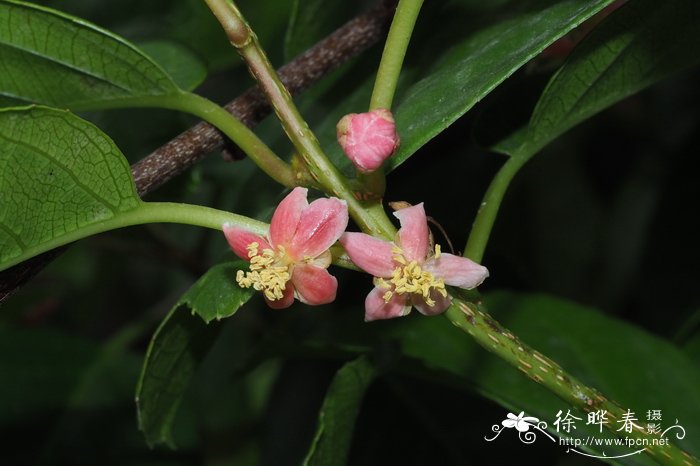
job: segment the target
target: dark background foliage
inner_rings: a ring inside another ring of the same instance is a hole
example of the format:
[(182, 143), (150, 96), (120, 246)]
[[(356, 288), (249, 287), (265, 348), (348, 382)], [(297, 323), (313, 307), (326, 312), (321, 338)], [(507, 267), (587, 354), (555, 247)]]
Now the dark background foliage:
[[(174, 427), (178, 449), (148, 448), (137, 426), (133, 394), (146, 346), (155, 326), (180, 296), (210, 265), (231, 256), (221, 234), (191, 227), (154, 225), (103, 234), (76, 244), (5, 304), (0, 315), (0, 456), (1, 464), (142, 465), (298, 464), (307, 452), (326, 387), (344, 359), (331, 355), (300, 351), (267, 360), (248, 372), (234, 370), (271, 329), (291, 329), (288, 334), (327, 338), (347, 323), (347, 332), (362, 332), (362, 301), (370, 285), (368, 276), (337, 270), (341, 287), (337, 304), (318, 309), (267, 310), (257, 296), (235, 317), (216, 324), (222, 331), (187, 395)], [(546, 293), (596, 308), (605, 314), (639, 326), (682, 347), (697, 365), (700, 354), (700, 283), (698, 236), (700, 92), (697, 70), (674, 77), (619, 103), (552, 143), (520, 172), (508, 193), (483, 263), (493, 272), (483, 291), (506, 290)], [(359, 415), (350, 456), (351, 464), (474, 464), (515, 462), (523, 454), (541, 464), (596, 464), (543, 443), (527, 447), (512, 439), (490, 444), (482, 439), (505, 416), (504, 408), (480, 395), (482, 389), (406, 375), (383, 375), (371, 386)], [(427, 213), (443, 226), (457, 250), (461, 250), (485, 188), (505, 157), (489, 152), (485, 147), (525, 121), (554, 68), (541, 56), (511, 78), (389, 176), (387, 201), (425, 202)], [(70, 0), (44, 3), (98, 23), (138, 43), (165, 38), (185, 45), (205, 62), (211, 75), (197, 91), (219, 102), (229, 100), (252, 83), (211, 16), (199, 0), (137, 2), (127, 1)], [(247, 160), (227, 164), (214, 154), (196, 168), (166, 185), (149, 199), (200, 203), (266, 220), (283, 193)], [(192, 124), (194, 119), (168, 111), (135, 109), (84, 114), (114, 139), (132, 163)], [(313, 123), (322, 121), (325, 112), (346, 97), (339, 88), (358, 85), (371, 76), (381, 50), (377, 47), (330, 77), (300, 101)], [(278, 0), (263, 8), (254, 1), (239, 1), (276, 65), (313, 42), (283, 45), (292, 2)], [(290, 152), (275, 121), (269, 118), (257, 130), (282, 153)], [(420, 72), (431, 51), (421, 47), (422, 25), (405, 73)], [(330, 17), (314, 35), (320, 38), (364, 7), (360, 4)], [(389, 323), (371, 324), (379, 334)], [(635, 367), (618, 369), (634, 378)], [(475, 350), (475, 362), (486, 354)]]

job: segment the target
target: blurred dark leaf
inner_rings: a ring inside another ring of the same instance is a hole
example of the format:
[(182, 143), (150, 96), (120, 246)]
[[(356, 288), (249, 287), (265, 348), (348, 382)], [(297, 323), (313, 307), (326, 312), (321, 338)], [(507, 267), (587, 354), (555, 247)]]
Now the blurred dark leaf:
[(129, 342), (132, 336), (126, 335), (103, 346), (96, 342), (55, 330), (43, 329), (27, 329), (2, 324), (0, 331), (0, 381), (0, 421), (3, 425), (27, 422), (35, 417), (62, 410), (68, 407), (72, 409), (92, 409), (111, 405), (122, 400), (124, 394), (130, 392), (137, 374), (138, 359), (124, 351), (124, 336)]
[(214, 266), (188, 290), (165, 318), (153, 336), (146, 354), (136, 393), (136, 400), (140, 427), (149, 445), (165, 443), (174, 448), (172, 432), (173, 422), (182, 399), (200, 362), (214, 343), (219, 330), (218, 325), (206, 325), (212, 320), (232, 316), (253, 294), (252, 289), (241, 289), (235, 282), (235, 273), (245, 262), (238, 261)]
[(157, 62), (169, 75), (178, 87), (184, 90), (191, 91), (200, 85), (207, 77), (207, 70), (203, 63), (187, 48), (175, 42), (161, 41), (154, 41), (140, 44), (139, 45), (140, 49)]
[(700, 33), (696, 27), (700, 14), (700, 4), (694, 0), (677, 0), (666, 2), (656, 2), (652, 0), (636, 0), (629, 3), (612, 14), (577, 47), (564, 65), (552, 79), (542, 95), (535, 109), (524, 142), (520, 131), (516, 133), (511, 138), (497, 145), (493, 150), (521, 157), (530, 157), (545, 145), (573, 126), (620, 100), (660, 80), (697, 64), (700, 58), (696, 51), (700, 43)]
[(284, 57), (286, 62), (309, 48), (338, 27), (355, 11), (357, 6), (350, 2), (339, 0), (294, 0), (284, 43)]
[(401, 145), (397, 152), (390, 160), (390, 169), (396, 168), (427, 142), (449, 126), (520, 67), (566, 33), (610, 3), (609, 0), (570, 1), (543, 1), (519, 2), (516, 13), (511, 18), (475, 32), (450, 49), (449, 53), (431, 70), (431, 74), (412, 86), (398, 103), (395, 113), (398, 131), (401, 136)]
[[(659, 409), (664, 413), (663, 426), (672, 425), (675, 419), (689, 432), (700, 430), (700, 368), (672, 344), (630, 325), (568, 301), (542, 295), (532, 295), (501, 292), (489, 295), (486, 300), (494, 317), (528, 344), (550, 357), (583, 382), (600, 390), (610, 398), (635, 411), (643, 423), (648, 410)], [(432, 371), (444, 372), (469, 383), (479, 392), (511, 410), (522, 410), (550, 423), (559, 409), (570, 409), (552, 393), (530, 380), (498, 358), (481, 350), (463, 334), (454, 330), (446, 319), (416, 319), (406, 328), (397, 327), (396, 333), (405, 354), (419, 361)], [(691, 434), (682, 440), (671, 439), (695, 455), (700, 454), (700, 445)]]
[(365, 392), (376, 376), (376, 368), (364, 355), (357, 359), (344, 365), (337, 373), (331, 383), (319, 413), (317, 429), (311, 446), (303, 463), (304, 465), (337, 466), (345, 465), (351, 442), (356, 419), (362, 403)]

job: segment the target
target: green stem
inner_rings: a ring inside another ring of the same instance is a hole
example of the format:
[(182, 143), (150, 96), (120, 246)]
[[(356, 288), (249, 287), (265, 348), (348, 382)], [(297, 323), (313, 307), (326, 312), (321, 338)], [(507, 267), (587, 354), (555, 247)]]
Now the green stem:
[(293, 172), (289, 165), (281, 159), (253, 132), (225, 109), (209, 100), (193, 93), (184, 92), (171, 99), (160, 101), (161, 105), (194, 114), (216, 127), (228, 137), (270, 177), (281, 184), (290, 188), (297, 185)]
[(387, 238), (393, 237), (394, 227), (388, 218), (378, 219), (369, 215), (360, 201), (357, 200), (347, 181), (330, 162), (322, 151), (316, 138), (298, 111), (289, 93), (282, 83), (259, 44), (256, 36), (235, 5), (225, 0), (204, 0), (222, 25), (231, 43), (235, 47), (246, 62), (252, 74), (269, 100), (282, 124), (285, 131), (314, 178), (329, 194), (339, 197), (347, 202), (349, 212), (353, 218), (364, 231)]
[[(400, 0), (393, 18), (379, 65), (369, 106), (370, 111), (381, 108), (390, 110), (405, 56), (423, 0)], [(381, 167), (373, 172), (366, 174), (358, 173), (358, 178), (363, 185), (366, 193), (372, 197), (381, 199), (385, 191), (385, 169)], [(374, 202), (381, 205), (381, 201)]]
[(500, 206), (509, 185), (514, 176), (528, 159), (521, 157), (510, 157), (500, 169), (491, 182), (485, 194), (477, 214), (473, 223), (472, 229), (465, 247), (464, 256), (469, 258), (478, 263), (481, 262), (487, 244)]
[(370, 103), (370, 111), (379, 108), (391, 109), (392, 103), (400, 73), (406, 52), (423, 0), (400, 0), (395, 13), (385, 45), (381, 61), (378, 70)]
[[(592, 388), (588, 387), (566, 372), (555, 362), (525, 344), (509, 331), (504, 328), (489, 315), (481, 301), (469, 302), (455, 298), (445, 314), (452, 324), (473, 337), (482, 347), (496, 355), (518, 369), (535, 382), (542, 385), (566, 402), (584, 412), (592, 412), (605, 409), (610, 423), (604, 425), (615, 435), (620, 437), (621, 433), (616, 431), (616, 421), (622, 420), (623, 416), (627, 411)], [(635, 439), (646, 439), (645, 451), (661, 464), (688, 465), (699, 464), (697, 460), (670, 442), (665, 445), (655, 445), (653, 439), (659, 439), (658, 435), (648, 434), (643, 427), (635, 426), (632, 432), (626, 435)]]
[(174, 203), (148, 202), (150, 203), (142, 203), (132, 210), (121, 212), (106, 220), (95, 222), (46, 241), (24, 249), (20, 255), (2, 263), (1, 269), (8, 268), (32, 257), (53, 249), (96, 234), (125, 227), (151, 223), (179, 223), (205, 227), (220, 230), (224, 223), (229, 223), (261, 235), (267, 235), (268, 225), (262, 222), (243, 216), (207, 207), (186, 204)]

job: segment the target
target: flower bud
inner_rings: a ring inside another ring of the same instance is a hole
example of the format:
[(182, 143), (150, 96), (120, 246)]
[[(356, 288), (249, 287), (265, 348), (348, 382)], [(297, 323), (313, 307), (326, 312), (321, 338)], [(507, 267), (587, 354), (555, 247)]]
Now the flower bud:
[(349, 114), (343, 117), (337, 125), (337, 133), (338, 141), (344, 152), (360, 172), (367, 173), (372, 172), (380, 168), (384, 161), (391, 156), (399, 145), (399, 137), (396, 132), (395, 123), (392, 113), (386, 109), (377, 109), (369, 112), (357, 114)]

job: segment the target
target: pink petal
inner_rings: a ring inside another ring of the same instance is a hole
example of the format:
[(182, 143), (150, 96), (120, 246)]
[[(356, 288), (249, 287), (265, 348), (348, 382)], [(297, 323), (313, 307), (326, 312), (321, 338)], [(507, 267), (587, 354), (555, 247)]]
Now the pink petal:
[(270, 240), (273, 245), (286, 245), (290, 243), (297, 229), (303, 210), (308, 207), (307, 194), (308, 190), (306, 188), (296, 187), (280, 202), (273, 215), (270, 225)]
[(481, 284), (489, 275), (488, 269), (468, 259), (447, 253), (442, 253), (439, 259), (431, 259), (424, 264), (424, 269), (432, 273), (438, 278), (443, 278), (447, 285), (468, 289), (474, 288)]
[(450, 296), (444, 297), (438, 292), (433, 291), (430, 298), (436, 302), (433, 306), (429, 306), (425, 301), (422, 296), (416, 295), (412, 298), (413, 304), (422, 315), (431, 316), (440, 314), (448, 308), (451, 302)]
[(303, 211), (296, 231), (289, 245), (288, 253), (295, 259), (314, 258), (330, 248), (338, 239), (347, 227), (348, 219), (347, 203), (336, 198), (322, 198), (314, 201)]
[(337, 288), (337, 279), (326, 270), (309, 264), (300, 264), (295, 266), (293, 273), (292, 278), (299, 300), (310, 305), (318, 305), (330, 303), (335, 300)]
[(410, 312), (411, 308), (406, 302), (405, 296), (395, 294), (388, 303), (384, 301), (383, 296), (387, 290), (376, 287), (367, 296), (365, 302), (365, 322), (405, 316)]
[(401, 227), (398, 233), (399, 237), (400, 246), (405, 253), (407, 259), (411, 260), (415, 260), (422, 264), (428, 254), (429, 240), (429, 232), (426, 215), (424, 210), (423, 203), (417, 205), (398, 210), (393, 215), (399, 219)]
[(391, 156), (399, 145), (399, 138), (397, 134), (393, 114), (388, 109), (377, 109), (370, 112), (347, 115), (340, 120), (337, 126), (337, 133), (338, 141), (344, 152), (357, 168), (359, 170), (366, 173), (374, 171), (380, 167), (387, 158)]
[(266, 239), (249, 231), (228, 224), (224, 224), (222, 229), (227, 240), (234, 253), (241, 258), (249, 261), (247, 246), (252, 243), (257, 242), (259, 245), (260, 250), (265, 249), (271, 249), (271, 247)]
[(384, 278), (391, 277), (394, 267), (394, 262), (392, 258), (392, 252), (393, 244), (389, 242), (379, 239), (363, 233), (356, 233), (352, 232), (343, 234), (340, 239), (340, 243), (345, 249), (353, 263), (366, 272), (374, 276)]
[(286, 284), (282, 299), (276, 300), (269, 300), (266, 296), (264, 298), (268, 306), (273, 309), (283, 309), (291, 306), (294, 300), (294, 286), (290, 280)]

